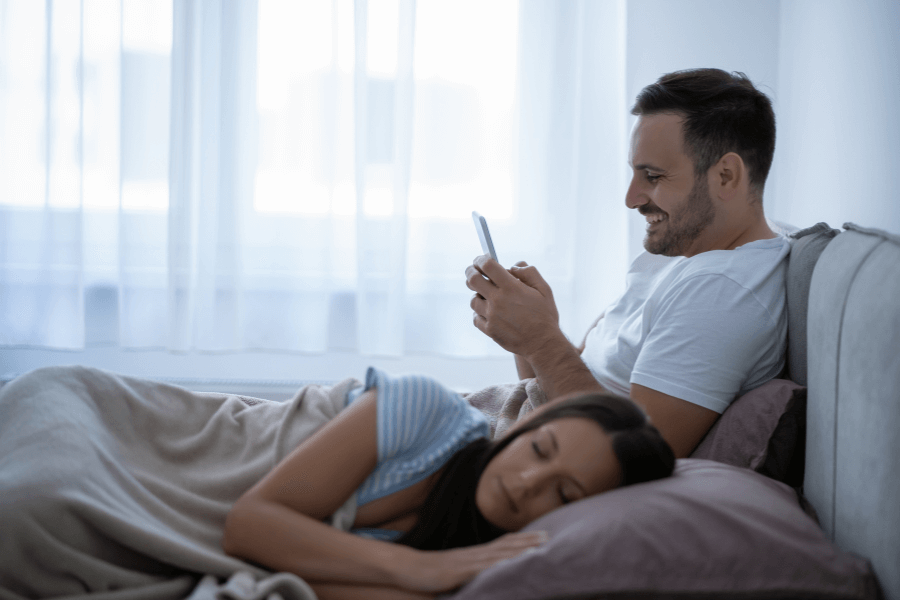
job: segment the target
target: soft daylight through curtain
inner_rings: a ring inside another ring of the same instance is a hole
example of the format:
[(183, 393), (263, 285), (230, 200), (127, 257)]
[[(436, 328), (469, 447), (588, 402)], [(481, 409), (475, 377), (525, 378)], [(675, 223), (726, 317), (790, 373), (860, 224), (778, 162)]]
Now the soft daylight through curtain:
[(538, 265), (553, 287), (567, 328), (574, 314), (599, 312), (600, 306), (581, 310), (572, 302), (578, 247), (582, 165), (597, 158), (580, 150), (584, 124), (581, 58), (591, 41), (581, 35), (584, 3), (381, 0), (292, 1), (0, 0), (0, 344), (75, 349), (99, 344), (190, 351), (275, 350), (319, 353), (337, 349), (389, 357), (420, 353), (479, 357), (503, 352), (472, 326), (464, 269), (481, 250), (469, 214), (476, 209), (488, 218), (502, 264), (523, 260)]

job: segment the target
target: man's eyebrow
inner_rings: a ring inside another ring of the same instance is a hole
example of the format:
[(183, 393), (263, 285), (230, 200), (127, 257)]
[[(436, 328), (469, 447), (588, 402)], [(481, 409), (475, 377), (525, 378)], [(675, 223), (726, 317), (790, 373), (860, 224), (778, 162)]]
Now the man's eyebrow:
[[(585, 486), (573, 476), (569, 475), (568, 477), (580, 490), (583, 495), (587, 495)], [(552, 431), (553, 430), (548, 429), (547, 431), (551, 440), (552, 445), (555, 451), (558, 452), (559, 448), (556, 436)]]
[(633, 169), (638, 171), (643, 170), (647, 170), (654, 171), (663, 172), (666, 170), (648, 163), (642, 163), (634, 166)]

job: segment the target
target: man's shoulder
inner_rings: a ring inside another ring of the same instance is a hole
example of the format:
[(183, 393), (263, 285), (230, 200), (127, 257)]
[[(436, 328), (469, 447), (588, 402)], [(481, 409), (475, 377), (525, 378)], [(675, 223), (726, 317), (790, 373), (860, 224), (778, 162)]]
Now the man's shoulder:
[(732, 250), (715, 250), (702, 253), (679, 262), (673, 269), (674, 281), (684, 282), (689, 279), (697, 279), (696, 284), (705, 281), (727, 279), (742, 287), (753, 289), (761, 287), (784, 287), (784, 276), (787, 263), (786, 259), (790, 251), (790, 241), (783, 237), (779, 236), (770, 239), (758, 240)]

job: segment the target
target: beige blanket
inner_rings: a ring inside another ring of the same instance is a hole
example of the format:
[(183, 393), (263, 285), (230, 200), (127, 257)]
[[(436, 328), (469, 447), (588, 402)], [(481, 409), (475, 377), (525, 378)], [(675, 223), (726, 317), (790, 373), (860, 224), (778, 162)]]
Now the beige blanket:
[[(220, 544), (226, 515), (239, 496), (272, 469), (292, 449), (341, 410), (348, 390), (361, 384), (351, 379), (330, 388), (306, 386), (290, 401), (281, 403), (220, 394), (192, 393), (178, 387), (79, 367), (38, 369), (0, 388), (0, 600), (50, 597), (108, 599), (255, 599), (314, 600), (316, 595), (301, 578), (285, 573), (275, 574), (222, 553)], [(342, 510), (345, 525), (353, 521), (353, 498)]]
[(465, 395), (466, 400), (486, 415), (490, 419), (491, 434), (494, 438), (502, 436), (519, 418), (529, 413), (546, 402), (546, 397), (535, 379), (526, 379), (515, 383), (491, 386), (477, 392)]

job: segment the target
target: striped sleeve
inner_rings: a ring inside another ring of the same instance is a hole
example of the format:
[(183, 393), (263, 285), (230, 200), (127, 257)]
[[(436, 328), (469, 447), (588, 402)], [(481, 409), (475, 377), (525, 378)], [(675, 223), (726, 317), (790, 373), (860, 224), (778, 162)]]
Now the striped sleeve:
[(468, 404), (459, 396), (432, 379), (416, 375), (393, 377), (371, 367), (367, 373), (365, 389), (377, 388), (378, 462), (376, 468), (358, 491), (358, 501), (360, 505), (412, 485), (437, 471), (457, 451), (475, 439), (489, 436), (488, 420), (478, 410)]

